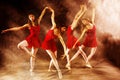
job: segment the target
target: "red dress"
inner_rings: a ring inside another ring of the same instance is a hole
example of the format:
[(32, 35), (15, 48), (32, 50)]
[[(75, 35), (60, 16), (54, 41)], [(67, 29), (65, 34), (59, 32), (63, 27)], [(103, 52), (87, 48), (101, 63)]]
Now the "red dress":
[(83, 43), (84, 46), (89, 47), (96, 47), (97, 46), (96, 35), (96, 27), (94, 25), (92, 29), (87, 29), (89, 30), (85, 33), (87, 34), (84, 42)]
[(38, 48), (41, 46), (41, 40), (39, 38), (40, 30), (40, 26), (31, 26), (29, 30), (30, 30), (30, 34), (26, 39), (27, 43), (28, 41), (28, 46), (29, 48), (33, 47)]
[[(74, 35), (73, 37), (73, 32), (70, 25), (69, 27), (68, 25), (67, 34), (67, 41), (66, 44), (68, 49), (69, 47), (69, 49), (73, 47), (73, 46), (77, 40), (77, 39)], [(78, 42), (75, 47), (76, 47), (80, 46), (80, 42)]]
[(47, 33), (45, 38), (42, 44), (42, 48), (46, 50), (50, 50), (54, 52), (55, 51), (57, 50), (56, 43), (55, 39), (58, 37), (54, 35), (54, 31), (53, 30), (49, 30)]

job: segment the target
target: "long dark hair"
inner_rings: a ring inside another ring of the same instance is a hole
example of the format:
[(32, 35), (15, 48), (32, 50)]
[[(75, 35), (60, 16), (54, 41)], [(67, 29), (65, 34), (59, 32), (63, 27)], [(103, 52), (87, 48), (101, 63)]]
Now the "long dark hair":
[[(35, 16), (34, 14), (30, 14), (27, 16), (32, 15), (36, 18), (35, 19), (34, 22), (37, 27), (38, 23), (38, 20)], [(31, 21), (30, 20), (29, 18), (28, 20), (28, 24), (31, 26), (33, 26)]]

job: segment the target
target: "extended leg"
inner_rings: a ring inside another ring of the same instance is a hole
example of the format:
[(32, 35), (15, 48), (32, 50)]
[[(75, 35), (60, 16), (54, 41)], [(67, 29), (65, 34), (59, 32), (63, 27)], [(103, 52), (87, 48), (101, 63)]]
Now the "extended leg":
[(67, 49), (66, 52), (67, 63), (65, 67), (69, 69), (67, 70), (71, 70), (70, 63), (70, 58), (68, 52), (69, 54), (70, 49)]
[(70, 62), (74, 60), (80, 53), (80, 50), (78, 50), (70, 60)]
[[(33, 46), (31, 51), (32, 55), (34, 55), (30, 57), (30, 70), (31, 72), (33, 71), (35, 65), (35, 57), (38, 50), (37, 48), (36, 49)], [(34, 56), (34, 57), (33, 56)]]
[(50, 50), (46, 50), (49, 55), (51, 58), (54, 65), (58, 72), (58, 75), (60, 79), (62, 78), (62, 74), (57, 61), (54, 53)]
[(27, 48), (28, 44), (26, 40), (24, 40), (18, 44), (18, 48), (21, 49), (30, 55), (31, 55), (31, 53)]
[(92, 67), (89, 61), (90, 61), (90, 60), (95, 53), (97, 48), (95, 47), (96, 48), (91, 48), (90, 54), (88, 56), (87, 60), (86, 67), (92, 68)]
[(96, 46), (95, 48), (91, 48), (90, 55), (89, 53), (87, 61), (89, 61), (95, 53), (97, 48)]
[[(51, 71), (51, 68), (53, 64), (52, 58), (49, 65), (49, 67), (48, 71)], [(55, 56), (57, 59), (57, 51), (55, 51)]]

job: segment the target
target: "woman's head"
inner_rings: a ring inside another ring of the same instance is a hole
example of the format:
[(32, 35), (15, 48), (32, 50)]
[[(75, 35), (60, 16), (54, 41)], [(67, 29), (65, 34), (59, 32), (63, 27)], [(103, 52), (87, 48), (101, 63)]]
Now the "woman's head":
[(63, 25), (60, 29), (61, 32), (65, 32), (67, 28), (64, 26)]
[(28, 23), (32, 26), (33, 26), (33, 22), (32, 24), (33, 21), (35, 25), (38, 25), (38, 23), (37, 19), (36, 19), (34, 14), (29, 14), (28, 16), (29, 20), (28, 18)]
[(81, 20), (82, 24), (87, 25), (91, 23), (92, 23), (89, 19), (85, 18)]
[(67, 28), (64, 26), (60, 27), (56, 27), (59, 29), (60, 33), (64, 33), (65, 32)]
[(28, 17), (30, 21), (35, 21), (35, 15), (31, 14), (29, 14)]
[(57, 27), (61, 33), (64, 33), (66, 31), (67, 27), (65, 25), (67, 24), (63, 23), (57, 23)]

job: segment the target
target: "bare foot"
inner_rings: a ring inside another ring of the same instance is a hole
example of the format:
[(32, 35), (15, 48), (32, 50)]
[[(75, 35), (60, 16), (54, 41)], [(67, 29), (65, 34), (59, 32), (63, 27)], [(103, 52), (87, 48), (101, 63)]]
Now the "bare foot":
[(33, 69), (30, 69), (30, 72), (33, 72)]
[(65, 67), (69, 70), (71, 70), (70, 64), (67, 63)]
[(59, 79), (62, 79), (62, 74), (60, 69), (58, 72), (58, 75)]
[(31, 54), (30, 56), (34, 58), (35, 58), (35, 56)]
[(88, 64), (87, 62), (85, 66), (88, 68), (92, 68), (91, 64), (88, 62)]

